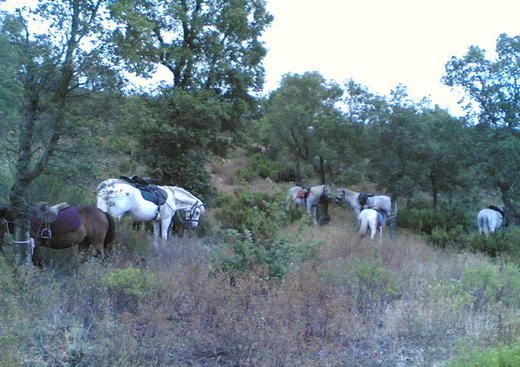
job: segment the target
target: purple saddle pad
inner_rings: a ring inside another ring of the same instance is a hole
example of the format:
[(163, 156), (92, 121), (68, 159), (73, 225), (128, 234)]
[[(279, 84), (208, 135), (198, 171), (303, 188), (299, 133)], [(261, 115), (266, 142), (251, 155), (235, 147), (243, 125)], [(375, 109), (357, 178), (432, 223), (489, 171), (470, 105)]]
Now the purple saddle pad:
[[(50, 224), (50, 228), (53, 234), (61, 234), (76, 231), (80, 227), (82, 223), (81, 218), (77, 210), (74, 206), (70, 206), (59, 211), (58, 216), (56, 221)], [(42, 224), (40, 219), (32, 217), (31, 220), (31, 228), (33, 232), (37, 232), (39, 228), (42, 229)]]

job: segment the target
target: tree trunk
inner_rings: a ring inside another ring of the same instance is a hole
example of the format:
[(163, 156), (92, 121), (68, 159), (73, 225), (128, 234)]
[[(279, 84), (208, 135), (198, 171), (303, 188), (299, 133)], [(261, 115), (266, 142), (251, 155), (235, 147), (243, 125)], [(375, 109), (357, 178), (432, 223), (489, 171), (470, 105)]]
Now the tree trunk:
[(391, 214), (390, 212), (391, 219), (389, 224), (390, 230), (390, 235), (392, 239), (396, 238), (397, 218), (397, 202), (398, 196), (394, 195), (391, 195)]
[(319, 167), (320, 183), (321, 185), (325, 185), (326, 183), (326, 177), (325, 166), (325, 162), (322, 156), (319, 156)]
[(16, 180), (10, 193), (10, 200), (14, 213), (14, 238), (16, 258), (16, 265), (32, 265), (32, 251), (33, 251), (30, 239), (30, 222), (28, 210), (28, 204), (26, 200), (28, 186), (19, 180)]
[(301, 179), (300, 160), (298, 160), (295, 162), (294, 171), (295, 185), (298, 186), (302, 186)]
[(430, 174), (430, 180), (432, 187), (433, 208), (436, 212), (437, 209), (438, 201), (438, 187), (436, 178), (434, 173), (432, 171)]

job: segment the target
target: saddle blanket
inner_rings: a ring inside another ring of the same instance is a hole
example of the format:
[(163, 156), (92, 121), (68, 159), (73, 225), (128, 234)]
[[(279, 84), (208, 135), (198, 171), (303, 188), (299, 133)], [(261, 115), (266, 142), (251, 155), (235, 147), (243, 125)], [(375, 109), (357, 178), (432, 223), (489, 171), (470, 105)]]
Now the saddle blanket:
[[(81, 218), (77, 210), (74, 206), (69, 206), (69, 207), (62, 209), (58, 212), (58, 216), (55, 222), (50, 223), (50, 228), (53, 234), (61, 234), (76, 231), (80, 227), (82, 223)], [(39, 218), (33, 217), (31, 219), (31, 228), (33, 232), (35, 232), (42, 228), (42, 222)]]
[(307, 199), (309, 196), (311, 192), (311, 189), (309, 188), (306, 188), (299, 190), (296, 195), (296, 198), (299, 199)]
[(162, 189), (155, 185), (148, 185), (145, 190), (143, 187), (136, 186), (140, 191), (143, 198), (148, 201), (152, 202), (158, 206), (163, 205), (166, 201), (168, 195), (167, 195), (166, 191)]

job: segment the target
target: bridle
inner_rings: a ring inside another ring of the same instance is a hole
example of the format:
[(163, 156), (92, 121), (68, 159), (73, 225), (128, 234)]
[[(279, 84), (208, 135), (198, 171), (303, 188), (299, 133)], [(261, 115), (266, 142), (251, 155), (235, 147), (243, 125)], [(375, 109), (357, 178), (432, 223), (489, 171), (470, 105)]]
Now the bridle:
[(196, 214), (195, 214), (197, 209), (201, 207), (204, 207), (204, 203), (200, 201), (196, 201), (187, 212), (189, 213), (183, 218), (183, 216), (179, 215), (180, 221), (184, 224), (189, 222), (190, 224), (197, 223), (197, 226), (200, 220), (200, 214), (199, 217), (195, 218)]

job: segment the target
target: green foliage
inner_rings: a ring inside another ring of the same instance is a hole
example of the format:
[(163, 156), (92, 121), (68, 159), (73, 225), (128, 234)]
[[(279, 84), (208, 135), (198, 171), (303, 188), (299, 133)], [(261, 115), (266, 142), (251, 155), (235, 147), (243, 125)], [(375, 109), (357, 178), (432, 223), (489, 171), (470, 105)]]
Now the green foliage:
[(453, 308), (465, 308), (474, 312), (479, 313), (484, 311), (490, 307), (494, 307), (498, 302), (508, 307), (517, 308), (520, 304), (520, 269), (517, 265), (507, 264), (500, 268), (494, 265), (487, 265), (477, 268), (471, 268), (465, 269), (460, 278), (447, 283), (441, 282), (431, 282), (428, 288), (431, 296), (436, 299), (447, 299)]
[(152, 291), (156, 288), (158, 284), (153, 275), (154, 274), (135, 268), (130, 267), (125, 269), (117, 269), (103, 277), (103, 283), (111, 290), (126, 295), (134, 296), (138, 299), (142, 299), (149, 296)]
[(252, 182), (257, 176), (253, 169), (246, 167), (247, 168), (238, 169), (237, 171), (237, 175), (242, 182), (248, 183)]
[(219, 201), (219, 207), (216, 214), (216, 218), (221, 222), (224, 228), (231, 228), (236, 230), (241, 233), (251, 232), (256, 239), (269, 239), (274, 238), (281, 226), (287, 222), (287, 215), (283, 209), (283, 205), (285, 196), (282, 192), (272, 195), (258, 192), (254, 192), (244, 189), (240, 189), (235, 192), (235, 196), (222, 196)]
[(469, 47), (467, 54), (459, 58), (453, 57), (446, 65), (446, 74), (443, 78), (443, 82), (449, 86), (462, 88), (466, 95), (464, 100), (468, 118), (478, 125), (473, 129), (474, 137), (469, 141), (472, 145), (469, 151), (474, 157), (476, 168), (479, 173), (481, 182), (489, 188), (500, 190), (502, 199), (508, 211), (516, 217), (520, 216), (520, 210), (518, 176), (520, 169), (520, 141), (518, 132), (520, 107), (520, 96), (516, 91), (516, 81), (520, 70), (520, 66), (517, 60), (520, 54), (520, 36), (510, 37), (504, 33), (497, 38), (496, 49), (496, 56), (494, 60), (486, 59), (486, 51), (476, 46)]
[(428, 238), (429, 242), (433, 244), (442, 248), (455, 247), (462, 247), (466, 241), (467, 233), (462, 225), (457, 224), (454, 227), (447, 229), (444, 227), (434, 227), (431, 233)]
[(492, 233), (488, 236), (482, 236), (477, 233), (475, 233), (467, 238), (465, 245), (468, 248), (485, 253), (493, 257), (504, 256), (511, 258), (513, 261), (520, 262), (520, 227), (509, 228), (506, 232), (500, 230), (496, 232)]
[[(458, 233), (461, 227), (466, 228), (469, 224), (464, 213), (457, 206), (447, 206), (436, 210), (428, 207), (422, 208), (405, 208), (399, 209), (398, 217), (399, 225), (400, 227), (405, 228), (415, 233), (429, 235), (440, 236), (439, 231), (441, 229), (448, 232), (453, 230)], [(433, 231), (437, 231), (436, 235)]]
[(265, 179), (269, 179), (275, 182), (288, 182), (293, 174), (292, 168), (286, 164), (283, 163), (277, 160), (274, 160), (266, 154), (252, 154), (247, 157), (247, 165), (250, 170), (260, 177)]
[(279, 88), (271, 94), (267, 104), (265, 120), (270, 124), (270, 130), (264, 129), (272, 139), (271, 144), (279, 147), (289, 154), (287, 159), (295, 163), (296, 173), (296, 183), (302, 179), (300, 165), (310, 165), (319, 176), (321, 180), (325, 180), (325, 174), (330, 171), (331, 159), (339, 159), (339, 152), (326, 142), (335, 134), (341, 134), (345, 131), (341, 114), (335, 106), (341, 96), (342, 91), (335, 83), (326, 81), (318, 72), (308, 72), (301, 75), (285, 75)]
[(364, 261), (357, 261), (344, 279), (345, 284), (350, 288), (353, 294), (356, 294), (356, 305), (359, 312), (363, 314), (369, 314), (376, 308), (384, 308), (390, 302), (400, 295), (400, 286), (396, 278), (394, 273), (384, 268), (381, 264)]
[(450, 359), (446, 366), (449, 367), (516, 367), (520, 365), (520, 341), (519, 341), (510, 346), (506, 346), (500, 345), (496, 347), (483, 350), (480, 348), (476, 348), (468, 350), (465, 348), (460, 351), (457, 356)]
[(286, 240), (276, 239), (265, 241), (260, 244), (255, 240), (250, 232), (246, 230), (244, 233), (240, 233), (236, 230), (230, 229), (221, 232), (217, 237), (215, 243), (210, 252), (210, 259), (212, 267), (210, 274), (225, 273), (233, 285), (237, 278), (247, 276), (252, 274), (264, 280), (282, 280), (289, 270), (290, 266), (296, 263), (316, 257), (316, 246), (311, 243), (296, 245)]
[(264, 72), (261, 62), (267, 52), (259, 39), (274, 18), (267, 12), (264, 1), (251, 1), (247, 0), (218, 2), (206, 2), (203, 7), (199, 2), (151, 1), (114, 0), (109, 3), (112, 20), (120, 25), (112, 34), (112, 41), (115, 47), (117, 57), (123, 60), (129, 70), (147, 78), (161, 64), (169, 70), (175, 89), (186, 90), (202, 88), (216, 90), (228, 99), (245, 98), (250, 90), (261, 88)]

